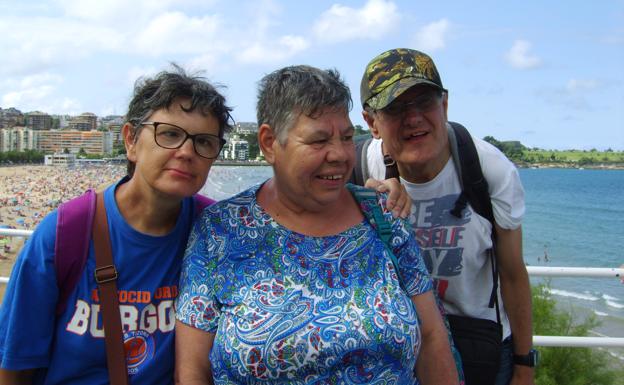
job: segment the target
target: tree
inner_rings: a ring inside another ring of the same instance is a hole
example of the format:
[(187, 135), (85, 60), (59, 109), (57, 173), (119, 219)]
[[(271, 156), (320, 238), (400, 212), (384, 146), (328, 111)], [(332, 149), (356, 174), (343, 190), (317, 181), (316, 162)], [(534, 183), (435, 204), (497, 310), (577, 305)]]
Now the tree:
[(257, 134), (244, 134), (246, 135), (241, 135), (240, 137), (248, 142), (249, 148), (249, 159), (254, 160), (255, 160), (260, 153), (257, 137)]
[(81, 147), (78, 153), (78, 156), (81, 157), (86, 157), (87, 155), (87, 154), (84, 148)]
[(126, 150), (124, 144), (122, 143), (118, 144), (113, 145), (113, 156), (117, 156), (122, 154), (126, 154)]
[(364, 129), (361, 125), (355, 125), (354, 128), (354, 136), (356, 136), (370, 134), (370, 132), (368, 129)]
[(63, 153), (65, 154), (69, 154), (70, 152), (71, 151), (67, 148), (64, 148)]
[(501, 148), (501, 143), (492, 136), (486, 136), (482, 139), (485, 141), (491, 144), (496, 147), (503, 152), (504, 152), (502, 146)]

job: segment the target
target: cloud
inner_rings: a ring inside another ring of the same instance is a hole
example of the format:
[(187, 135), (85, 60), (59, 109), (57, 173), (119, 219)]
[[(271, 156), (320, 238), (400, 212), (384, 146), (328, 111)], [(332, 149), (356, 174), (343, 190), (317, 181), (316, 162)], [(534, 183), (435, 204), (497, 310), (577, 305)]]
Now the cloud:
[(433, 52), (445, 48), (447, 39), (451, 24), (447, 19), (441, 19), (441, 20), (428, 24), (423, 27), (415, 34), (414, 41), (414, 46), (418, 49), (427, 52)]
[[(41, 73), (36, 75), (26, 76), (18, 80), (8, 80), (0, 84), (0, 92), (2, 95), (0, 99), (0, 105), (5, 106), (15, 106), (23, 112), (38, 110), (50, 113), (57, 111), (61, 111), (64, 113), (70, 111), (79, 111), (80, 103), (74, 99), (68, 98), (63, 98), (59, 99), (54, 96), (59, 87), (63, 84), (64, 80), (61, 76), (49, 73)], [(11, 90), (5, 93), (2, 93), (4, 89)]]
[(222, 23), (219, 17), (215, 15), (209, 15), (201, 17), (190, 17), (180, 12), (166, 12), (153, 19), (146, 27), (141, 29), (134, 43), (139, 52), (156, 56), (166, 54), (175, 54), (200, 53), (209, 47), (221, 41), (219, 34), (222, 27)]
[(363, 7), (358, 9), (336, 4), (322, 14), (319, 20), (316, 21), (313, 27), (313, 33), (317, 40), (328, 43), (335, 43), (358, 39), (378, 39), (392, 31), (397, 27), (400, 21), (400, 16), (395, 5), (392, 1), (380, 0), (369, 0)]
[(146, 67), (134, 66), (127, 71), (127, 81), (128, 86), (132, 87), (139, 78), (144, 77), (149, 77), (154, 75), (159, 71), (154, 67)]
[(237, 36), (233, 37), (231, 46), (236, 47), (233, 54), (237, 62), (244, 64), (254, 64), (258, 63), (267, 64), (274, 64), (283, 62), (304, 51), (310, 46), (309, 40), (300, 35), (288, 34), (277, 37), (271, 34), (272, 29), (279, 26), (278, 21), (282, 19), (283, 10), (282, 6), (278, 3), (272, 0), (263, 0), (258, 2), (247, 10), (253, 14), (254, 23), (251, 23), (248, 30), (241, 31)]
[(566, 90), (570, 92), (582, 91), (586, 91), (596, 89), (600, 85), (598, 81), (591, 79), (570, 79), (566, 86)]
[(12, 18), (4, 19), (0, 25), (0, 36), (3, 36), (2, 45), (3, 64), (0, 68), (0, 74), (19, 75), (43, 71), (52, 66), (85, 57), (98, 50), (113, 50), (122, 46), (123, 36), (114, 29), (93, 25), (88, 23), (42, 17), (34, 17), (27, 19)]
[(308, 48), (309, 44), (306, 39), (300, 36), (290, 35), (281, 37), (277, 42), (255, 42), (244, 48), (240, 53), (236, 55), (238, 60), (243, 63), (277, 63), (285, 60), (303, 51)]
[(126, 27), (132, 23), (137, 24), (142, 24), (146, 21), (164, 12), (174, 9), (180, 9), (185, 7), (189, 9), (194, 9), (196, 14), (199, 10), (214, 6), (215, 1), (201, 0), (135, 0), (131, 1), (123, 0), (57, 0), (62, 11), (70, 18), (85, 20), (98, 23), (109, 23), (113, 22)]
[(537, 56), (530, 53), (531, 47), (531, 43), (525, 40), (516, 40), (513, 45), (511, 49), (506, 53), (505, 57), (507, 61), (513, 68), (520, 69), (530, 69), (538, 67), (541, 65), (541, 59)]

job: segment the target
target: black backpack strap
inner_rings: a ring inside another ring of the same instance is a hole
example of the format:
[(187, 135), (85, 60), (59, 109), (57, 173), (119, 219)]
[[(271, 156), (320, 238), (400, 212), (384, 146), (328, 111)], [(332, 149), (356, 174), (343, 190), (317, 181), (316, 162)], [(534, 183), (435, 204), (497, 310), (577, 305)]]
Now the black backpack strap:
[(373, 138), (369, 135), (364, 135), (354, 138), (355, 143), (356, 156), (354, 169), (349, 182), (357, 185), (364, 186), (365, 183), (369, 176), (368, 166), (367, 161), (367, 154), (368, 148)]
[(450, 148), (462, 187), (462, 191), (451, 211), (452, 215), (461, 218), (463, 210), (470, 204), (475, 212), (489, 221), (492, 227), (491, 237), (493, 246), (488, 252), (492, 266), (493, 286), (489, 302), (489, 307), (496, 307), (497, 318), (500, 324), (500, 313), (497, 294), (498, 286), (498, 275), (495, 254), (496, 241), (495, 222), (488, 184), (483, 174), (475, 144), (468, 130), (460, 124), (455, 122), (449, 122), (448, 128)]
[(467, 129), (459, 123), (449, 122), (450, 126), (449, 131), (449, 138), (452, 155), (459, 176), (462, 187), (462, 193), (465, 197), (460, 196), (452, 213), (454, 216), (461, 217), (461, 212), (468, 202), (469, 202), (476, 213), (489, 220), (493, 226), (494, 222), (493, 211), (487, 182), (483, 174), (475, 145)]
[(400, 176), (397, 163), (392, 159), (390, 155), (384, 155), (384, 165), (386, 166), (385, 175), (385, 179), (395, 178), (400, 180)]

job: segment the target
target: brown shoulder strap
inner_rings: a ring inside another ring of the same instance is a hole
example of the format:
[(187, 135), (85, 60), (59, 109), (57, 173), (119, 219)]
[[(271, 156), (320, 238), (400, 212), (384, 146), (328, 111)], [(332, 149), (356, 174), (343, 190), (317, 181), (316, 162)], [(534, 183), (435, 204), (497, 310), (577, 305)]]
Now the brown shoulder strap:
[(92, 233), (94, 242), (96, 266), (95, 273), (95, 279), (98, 285), (105, 336), (105, 342), (109, 377), (111, 385), (128, 385), (127, 367), (124, 347), (116, 281), (118, 276), (117, 271), (113, 263), (106, 213), (104, 202), (103, 193), (98, 193), (96, 211)]

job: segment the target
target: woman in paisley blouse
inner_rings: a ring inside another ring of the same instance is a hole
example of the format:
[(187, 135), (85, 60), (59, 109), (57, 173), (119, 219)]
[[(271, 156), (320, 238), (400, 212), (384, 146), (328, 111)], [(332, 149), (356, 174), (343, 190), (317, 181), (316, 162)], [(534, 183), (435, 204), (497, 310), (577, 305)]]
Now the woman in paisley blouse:
[(406, 221), (394, 219), (385, 207), (385, 195), (379, 194), (379, 202), (392, 226), (391, 249), (398, 259), (402, 288), (385, 245), (362, 213), (370, 208), (357, 203), (346, 185), (354, 165), (353, 127), (348, 114), (352, 104), (349, 90), (336, 71), (303, 66), (282, 68), (266, 76), (260, 82), (257, 110), (259, 127), (258, 140), (266, 159), (273, 166), (274, 176), (265, 182), (207, 209), (192, 231), (185, 257), (176, 309), (176, 372), (179, 383), (198, 384), (457, 384), (457, 375), (449, 347), (447, 333), (435, 304), (431, 282), (412, 232)]

